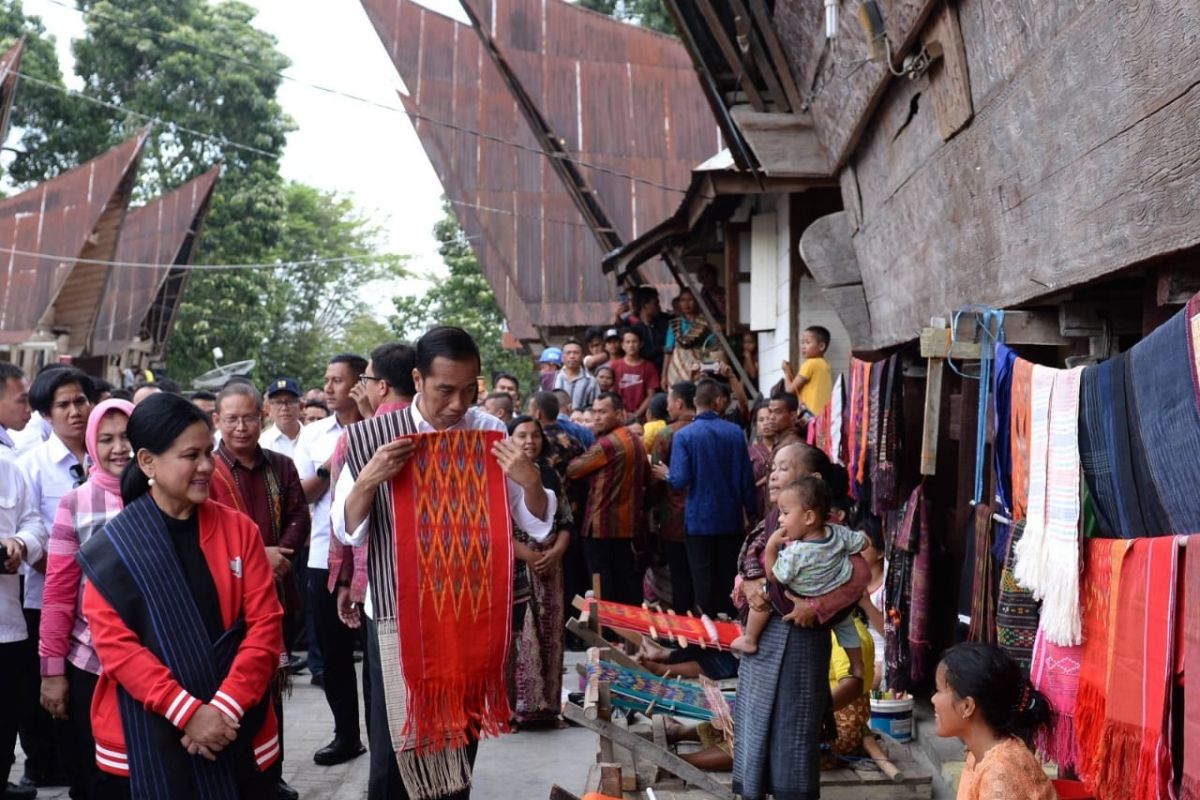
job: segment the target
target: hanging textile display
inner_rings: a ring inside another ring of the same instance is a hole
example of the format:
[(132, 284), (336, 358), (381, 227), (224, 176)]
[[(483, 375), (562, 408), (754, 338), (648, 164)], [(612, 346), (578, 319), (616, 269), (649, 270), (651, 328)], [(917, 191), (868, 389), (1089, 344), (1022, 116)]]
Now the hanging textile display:
[(1189, 356), (1193, 330), (1185, 308), (1136, 345), (1130, 352), (1130, 382), (1137, 405), (1136, 429), (1140, 435), (1150, 472), (1169, 523), (1169, 529), (1149, 532), (1154, 535), (1200, 531), (1200, 462), (1200, 418), (1193, 374), (1195, 361)]
[(1042, 602), (1041, 626), (1050, 641), (1062, 645), (1079, 644), (1082, 636), (1079, 597), (1079, 533), (1080, 505), (1078, 429), (1081, 369), (1055, 370), (1034, 365), (1031, 387), (1030, 424), (1029, 497), (1026, 529), (1017, 550), (1016, 578)]
[(1168, 798), (1174, 770), (1168, 729), (1170, 692), (1174, 675), (1173, 662), (1179, 546), (1175, 536), (1133, 542), (1121, 568), (1117, 597), (1108, 693), (1100, 750), (1103, 754), (1093, 785), (1099, 800), (1158, 800)]
[(1018, 663), (1026, 674), (1030, 674), (1039, 617), (1040, 605), (1030, 591), (1019, 584), (1014, 576), (1015, 562), (1015, 546), (1024, 534), (1024, 523), (1015, 523), (1008, 537), (1007, 547), (1000, 576), (996, 616), (996, 643)]
[(875, 414), (878, 418), (877, 438), (875, 438), (870, 477), (873, 514), (878, 516), (899, 507), (897, 456), (899, 449), (899, 432), (901, 428), (902, 381), (900, 357), (897, 353), (880, 364), (882, 376)]
[(1027, 516), (1030, 446), (1030, 421), (1033, 363), (1019, 358), (1012, 364), (1012, 384), (1009, 396), (1010, 406), (1010, 438), (1012, 519), (1023, 522)]
[(1192, 699), (1200, 696), (1196, 684), (1200, 682), (1200, 556), (1196, 555), (1200, 547), (1200, 536), (1191, 536), (1183, 554), (1185, 566), (1184, 595), (1180, 603), (1184, 615), (1183, 638), (1184, 685), (1189, 695), (1184, 699), (1182, 779), (1180, 787), (1180, 800), (1200, 800), (1200, 701)]
[(1099, 768), (1100, 747), (1107, 702), (1113, 637), (1116, 621), (1119, 580), (1124, 560), (1132, 542), (1123, 540), (1093, 539), (1085, 543), (1085, 591), (1083, 595), (1084, 640), (1074, 718), (1077, 747), (1077, 771), (1084, 780), (1093, 783)]
[(1051, 720), (1036, 735), (1034, 743), (1037, 752), (1063, 769), (1073, 767), (1079, 758), (1074, 718), (1083, 658), (1083, 645), (1061, 646), (1051, 643), (1039, 632), (1034, 646), (1030, 674), (1030, 681), (1047, 699), (1051, 707)]
[(889, 525), (887, 546), (888, 564), (885, 595), (885, 626), (886, 660), (888, 687), (903, 691), (929, 677), (932, 671), (929, 631), (929, 610), (931, 583), (932, 554), (923, 484), (919, 484), (899, 511), (887, 513), (885, 522)]
[(833, 463), (844, 464), (842, 445), (845, 403), (846, 399), (844, 375), (839, 375), (835, 381), (830, 402), (827, 408), (829, 430), (827, 447), (826, 451)]
[(973, 566), (973, 574), (971, 578), (970, 621), (968, 641), (996, 644), (996, 597), (995, 564), (992, 553), (993, 511), (991, 504), (981, 503), (975, 507), (973, 516), (974, 554), (970, 562)]
[(994, 411), (993, 458), (993, 472), (995, 480), (995, 495), (1002, 514), (1012, 517), (1012, 447), (1011, 443), (1012, 413), (1013, 367), (1017, 359), (1016, 353), (1002, 343), (997, 343), (995, 351), (993, 370), (992, 402)]

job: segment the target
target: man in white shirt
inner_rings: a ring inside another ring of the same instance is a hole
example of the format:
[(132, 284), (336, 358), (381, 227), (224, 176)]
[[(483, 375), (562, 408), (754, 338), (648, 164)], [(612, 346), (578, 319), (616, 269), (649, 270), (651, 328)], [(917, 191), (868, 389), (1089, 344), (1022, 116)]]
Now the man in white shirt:
[[(331, 462), (338, 441), (347, 426), (361, 419), (357, 404), (350, 392), (368, 367), (365, 358), (352, 354), (340, 354), (331, 359), (327, 365), (324, 384), (325, 402), (331, 413), (328, 417), (303, 427), (293, 456), (312, 512), (312, 526), (306, 570), (301, 585), (305, 590), (308, 643), (308, 666), (313, 683), (323, 688), (336, 724), (348, 717), (348, 708), (352, 707), (357, 730), (357, 681), (353, 661), (352, 640), (338, 636), (338, 628), (344, 626), (337, 616), (336, 611), (319, 593), (328, 594), (328, 557), (330, 544)], [(327, 747), (317, 752), (322, 755), (315, 761), (324, 765), (341, 762), (328, 760)], [(334, 747), (338, 744), (336, 734), (331, 746), (342, 756), (350, 747)], [(337, 645), (324, 652), (319, 643), (333, 640)], [(361, 746), (352, 741), (356, 755), (362, 753)]]
[(33, 686), (32, 697), (36, 702), (37, 682), (30, 677), (37, 674), (37, 653), (31, 642), (21, 600), (19, 570), (40, 561), (46, 553), (48, 535), (19, 468), (11, 459), (3, 458), (0, 462), (0, 684), (10, 688), (11, 694), (0, 706), (0, 796), (7, 798), (33, 798), (37, 790), (31, 786), (17, 786), (7, 780), (15, 757), (15, 746), (21, 706), (17, 699)]
[(595, 380), (583, 366), (583, 346), (578, 340), (568, 339), (562, 348), (563, 368), (557, 373), (552, 389), (563, 389), (570, 395), (571, 405), (575, 409), (589, 409), (597, 396), (598, 391)]
[[(89, 376), (75, 368), (64, 366), (42, 371), (34, 380), (29, 393), (30, 405), (50, 424), (52, 431), (48, 439), (18, 457), (17, 462), (28, 484), (30, 500), (40, 514), (44, 530), (51, 531), (62, 496), (86, 480), (86, 425), (95, 401), (95, 388)], [(38, 706), (36, 700), (22, 720), (20, 726), (22, 746), (27, 756), (25, 772), (28, 779), (35, 784), (51, 781), (65, 770), (67, 757), (55, 743), (59, 736), (71, 736), (69, 727), (61, 726), (61, 733), (54, 728), (50, 715)], [(45, 575), (45, 563), (34, 568), (26, 567), (24, 604), (30, 637), (36, 655)], [(37, 671), (37, 660), (33, 658), (31, 668)]]
[[(503, 423), (475, 405), (480, 364), (479, 350), (467, 332), (458, 328), (442, 326), (431, 329), (416, 344), (416, 368), (413, 373), (417, 394), (408, 410), (418, 432), (461, 430), (488, 430), (506, 432)], [(377, 491), (403, 468), (413, 453), (412, 438), (402, 438), (381, 447), (355, 478), (349, 468), (341, 471), (335, 491), (331, 519), (334, 534), (347, 545), (361, 546), (368, 537), (371, 508)], [(372, 743), (368, 798), (372, 800), (408, 796), (401, 780), (395, 752), (386, 744), (391, 741), (378, 639), (372, 618), (373, 603), (368, 585), (365, 604), (367, 623), (367, 661), (372, 689), (368, 721)], [(507, 476), (508, 503), (513, 526), (522, 530), (537, 542), (545, 539), (551, 532), (556, 506), (555, 495), (543, 487), (539, 470), (513, 441), (505, 439), (494, 446), (493, 453)], [(477, 743), (472, 741), (467, 750), (468, 761), (473, 766)], [(388, 669), (398, 669), (398, 665), (388, 663)]]
[(266, 395), (272, 425), (259, 436), (259, 445), (264, 448), (294, 458), (296, 448), (302, 428), (300, 421), (301, 393), (298, 382), (290, 378), (278, 378), (267, 387)]
[(14, 460), (18, 454), (17, 446), (11, 433), (23, 430), (28, 424), (31, 418), (28, 383), (22, 370), (10, 362), (0, 361), (0, 460)]

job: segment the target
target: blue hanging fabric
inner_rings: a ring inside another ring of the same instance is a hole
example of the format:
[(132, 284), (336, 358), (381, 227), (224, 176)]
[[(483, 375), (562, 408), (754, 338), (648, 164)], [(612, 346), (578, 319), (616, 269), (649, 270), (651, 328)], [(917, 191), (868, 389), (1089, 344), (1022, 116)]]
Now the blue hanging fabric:
[(983, 501), (983, 483), (987, 429), (991, 404), (992, 370), (996, 346), (1004, 341), (1004, 311), (984, 306), (968, 306), (955, 312), (952, 331), (957, 332), (959, 322), (963, 314), (972, 314), (980, 331), (980, 373), (977, 377), (964, 374), (951, 364), (952, 369), (964, 378), (980, 380), (978, 400), (973, 505), (977, 505)]

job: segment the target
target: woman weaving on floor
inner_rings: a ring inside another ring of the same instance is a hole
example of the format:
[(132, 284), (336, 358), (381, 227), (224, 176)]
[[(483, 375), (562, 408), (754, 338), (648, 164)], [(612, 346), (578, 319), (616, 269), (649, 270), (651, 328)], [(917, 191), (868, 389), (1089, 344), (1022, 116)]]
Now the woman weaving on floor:
[(83, 604), (102, 669), (91, 710), (98, 766), (111, 776), (100, 795), (105, 798), (260, 798), (274, 795), (276, 785), (262, 772), (279, 758), (280, 749), (274, 709), (264, 699), (282, 650), (282, 610), (277, 599), (271, 569), (256, 526), (244, 515), (208, 500), (213, 465), (211, 424), (206, 414), (180, 396), (160, 392), (144, 401), (129, 417), (128, 437), (135, 454), (120, 482), (125, 509), (83, 545), (77, 557), (88, 579)]

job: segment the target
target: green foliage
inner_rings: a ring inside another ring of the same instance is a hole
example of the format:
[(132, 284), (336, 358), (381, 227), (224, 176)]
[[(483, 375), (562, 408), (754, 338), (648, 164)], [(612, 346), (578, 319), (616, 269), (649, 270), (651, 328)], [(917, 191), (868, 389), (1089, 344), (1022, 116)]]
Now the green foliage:
[(503, 348), (503, 314), (470, 246), (450, 207), (445, 204), (445, 217), (435, 225), (434, 234), (440, 243), (439, 251), (449, 270), (449, 277), (425, 276), (432, 287), (420, 297), (397, 297), (394, 301), (396, 313), (391, 319), (391, 326), (396, 336), (412, 341), (429, 328), (438, 324), (459, 326), (470, 333), (480, 348), (483, 370), (486, 377), (497, 371), (506, 371), (518, 376), (526, 384), (532, 377), (532, 364), (528, 357)]
[[(77, 0), (85, 15), (86, 35), (72, 45), (85, 96), (256, 149), (257, 153), (180, 131), (167, 124), (154, 126), (140, 165), (137, 198), (142, 201), (176, 188), (220, 162), (224, 163), (196, 258), (197, 263), (282, 263), (276, 269), (200, 271), (191, 275), (168, 350), (168, 374), (185, 382), (212, 367), (212, 347), (221, 346), (227, 361), (253, 358), (259, 362), (257, 379), (287, 373), (312, 385), (343, 335), (341, 328), (361, 314), (359, 292), (367, 283), (403, 274), (402, 262), (375, 257), (323, 266), (286, 266), (286, 262), (379, 252), (379, 229), (355, 211), (350, 199), (281, 179), (278, 160), (294, 125), (277, 100), (279, 72), (290, 65), (270, 35), (253, 27), (254, 9), (242, 2), (198, 0)], [(14, 125), (23, 129), (20, 151), (9, 170), (10, 179), (21, 186), (32, 185), (74, 167), (125, 140), (145, 126), (145, 120), (25, 82), (14, 110)], [(7, 42), (24, 32), (28, 38), (22, 71), (61, 86), (62, 82), (51, 39), (37, 18), (24, 15), (20, 0), (0, 4), (0, 34)]]
[(579, 6), (595, 11), (663, 33), (673, 35), (677, 33), (674, 23), (662, 0), (577, 0)]

